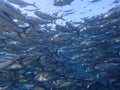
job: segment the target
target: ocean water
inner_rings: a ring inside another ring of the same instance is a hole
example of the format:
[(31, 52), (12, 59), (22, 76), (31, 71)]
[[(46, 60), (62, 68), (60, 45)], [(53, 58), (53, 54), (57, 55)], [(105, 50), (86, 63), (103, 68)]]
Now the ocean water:
[(120, 90), (120, 0), (22, 0), (0, 0), (0, 90)]

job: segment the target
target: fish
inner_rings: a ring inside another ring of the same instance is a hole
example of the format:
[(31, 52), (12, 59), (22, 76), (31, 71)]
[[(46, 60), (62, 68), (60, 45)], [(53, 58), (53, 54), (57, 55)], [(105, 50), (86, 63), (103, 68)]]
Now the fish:
[(20, 41), (21, 43), (22, 38), (15, 32), (3, 32), (3, 35), (9, 38)]
[(5, 58), (1, 58), (0, 61), (0, 70), (6, 69), (7, 67), (13, 64), (18, 60), (22, 59), (24, 57), (20, 57), (13, 59)]
[(35, 86), (37, 87), (33, 87), (29, 90), (45, 90), (45, 88), (43, 87), (39, 87)]
[(94, 3), (101, 1), (102, 0), (93, 0), (89, 2)]
[(5, 68), (7, 70), (14, 70), (21, 69), (23, 66), (21, 64), (17, 63), (14, 63), (10, 65)]
[(20, 6), (21, 7), (32, 6), (36, 8), (38, 7), (35, 5), (35, 2), (32, 4), (29, 3), (24, 1), (25, 0), (17, 0), (19, 1), (13, 0), (6, 0), (9, 2)]
[(15, 24), (16, 25), (13, 21), (8, 15), (1, 11), (0, 14), (1, 19), (5, 19), (2, 21), (6, 21), (5, 20), (14, 25)]
[(21, 12), (9, 3), (3, 0), (0, 0), (0, 11), (1, 11), (12, 17), (17, 19), (23, 21), (27, 22), (25, 17), (20, 13)]
[[(25, 16), (21, 14), (20, 10), (17, 9), (12, 5), (6, 1), (2, 0), (0, 2), (0, 11), (4, 12), (6, 14), (10, 17), (23, 21), (29, 24), (29, 23), (26, 18), (27, 17), (23, 17)], [(30, 25), (30, 27), (34, 30), (35, 30), (34, 26)]]
[(70, 13), (65, 13), (64, 16), (68, 16), (69, 15), (74, 14), (74, 12), (68, 12)]
[(12, 39), (26, 44), (30, 44), (33, 45), (39, 43), (36, 41), (32, 40), (24, 34), (21, 35), (21, 37), (15, 32), (4, 32), (3, 34), (7, 37)]
[(56, 77), (57, 79), (59, 75), (57, 73), (53, 72), (40, 72), (35, 78), (35, 80), (42, 82), (47, 82), (45, 81), (50, 82), (56, 79)]
[(3, 47), (5, 47), (5, 49), (10, 49), (14, 51), (16, 52), (14, 53), (21, 52), (23, 53), (25, 49), (26, 51), (26, 48), (22, 47), (26, 45), (23, 45), (23, 43), (16, 41), (12, 41), (4, 44), (7, 44)]
[(74, 1), (72, 0), (54, 0), (54, 1), (53, 5), (56, 6), (62, 6), (69, 5)]
[(120, 65), (116, 63), (104, 63), (102, 64), (97, 65), (99, 66), (94, 67), (99, 70), (104, 70), (102, 71), (107, 70), (115, 70), (119, 69)]
[[(95, 89), (99, 89), (97, 90), (105, 89), (105, 85), (104, 85), (100, 82), (96, 82), (98, 81), (94, 82), (87, 86), (88, 89), (92, 89), (90, 88)], [(100, 87), (99, 88), (99, 86), (100, 86)]]
[(54, 86), (54, 88), (58, 89), (59, 88), (64, 88), (69, 87), (75, 84), (74, 83), (74, 82), (67, 81), (63, 79), (59, 79), (61, 80), (57, 80), (53, 82)]
[(67, 32), (71, 32), (72, 31), (73, 32), (72, 28), (68, 28), (65, 26), (60, 25), (56, 25), (55, 27), (58, 32), (65, 32), (63, 33)]
[(31, 16), (27, 17), (28, 22), (32, 24), (34, 26), (42, 25), (47, 24), (53, 23), (51, 21), (47, 20), (43, 20), (39, 18), (33, 17), (29, 17)]
[(63, 15), (62, 15), (58, 17), (49, 15), (49, 14), (44, 13), (40, 11), (36, 11), (34, 12), (35, 14), (36, 15), (41, 18), (46, 20), (50, 20), (53, 21), (59, 19), (65, 20), (63, 18)]
[(27, 11), (38, 11), (40, 9), (38, 8), (36, 9), (24, 9)]
[(112, 58), (105, 60), (106, 64), (107, 62), (112, 63), (120, 63), (120, 59), (116, 57), (117, 58)]
[[(96, 41), (90, 40), (91, 41), (87, 40), (82, 42), (81, 43), (80, 45), (76, 45), (76, 47), (79, 47), (80, 49), (80, 47), (84, 49), (85, 51), (85, 48), (88, 48), (86, 49), (98, 46), (102, 46), (104, 44), (100, 41)], [(88, 49), (87, 51), (89, 51)]]
[(72, 10), (64, 11), (64, 16), (67, 16), (75, 13), (77, 11), (74, 11), (71, 9)]
[(4, 68), (13, 63), (13, 61), (4, 59), (1, 59), (0, 62), (0, 70), (4, 69)]
[[(1, 18), (0, 26), (1, 30), (7, 32), (15, 31), (15, 32), (19, 33), (23, 32), (22, 28), (18, 27), (16, 23), (15, 23), (8, 17), (4, 14), (5, 13), (0, 12), (0, 20)], [(8, 28), (9, 25), (10, 28)], [(11, 27), (11, 31), (10, 29)]]
[(63, 11), (65, 10), (61, 10), (61, 11), (66, 12), (70, 12), (74, 10), (75, 9), (71, 9), (67, 10)]
[(72, 33), (67, 33), (69, 32), (64, 33), (60, 32), (49, 39), (53, 42), (63, 42), (71, 39), (73, 35), (77, 35), (76, 32)]
[(27, 49), (26, 53), (27, 51), (27, 53), (38, 54), (45, 54), (43, 55), (50, 53), (50, 50), (46, 47), (38, 45), (35, 45), (37, 46)]
[[(50, 37), (50, 41), (52, 44), (56, 43), (54, 44), (59, 43), (63, 44), (62, 43), (64, 44), (65, 41), (71, 39), (72, 34), (66, 33), (63, 35), (61, 34), (63, 33), (58, 33), (60, 34), (55, 35), (52, 37)], [(69, 34), (69, 36), (65, 37), (63, 36), (65, 35), (66, 35)]]

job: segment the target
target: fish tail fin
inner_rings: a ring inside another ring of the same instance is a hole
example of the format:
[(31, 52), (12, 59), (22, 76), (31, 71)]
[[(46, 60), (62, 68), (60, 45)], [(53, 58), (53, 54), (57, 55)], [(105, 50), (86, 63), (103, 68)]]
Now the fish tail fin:
[(60, 19), (65, 21), (64, 17), (63, 19), (64, 15), (63, 13), (59, 18), (60, 18)]
[(21, 32), (17, 32), (17, 33), (20, 38), (24, 38), (21, 36)]
[(34, 3), (32, 4), (35, 8), (39, 8), (36, 6), (36, 2), (32, 2)]
[(80, 33), (78, 29), (76, 32), (76, 33), (79, 37), (80, 35)]
[(57, 25), (56, 20), (50, 22), (54, 24)]

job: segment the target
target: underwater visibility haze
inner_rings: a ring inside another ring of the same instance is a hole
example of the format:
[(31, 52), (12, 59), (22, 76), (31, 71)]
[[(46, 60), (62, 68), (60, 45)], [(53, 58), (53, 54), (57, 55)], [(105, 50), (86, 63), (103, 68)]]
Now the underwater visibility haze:
[(0, 90), (120, 90), (120, 30), (120, 0), (0, 0)]

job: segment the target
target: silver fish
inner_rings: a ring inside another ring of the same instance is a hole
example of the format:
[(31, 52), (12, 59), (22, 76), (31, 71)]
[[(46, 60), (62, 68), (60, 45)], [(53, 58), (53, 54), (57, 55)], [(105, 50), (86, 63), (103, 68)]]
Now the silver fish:
[(0, 11), (1, 11), (14, 18), (19, 20), (27, 22), (26, 18), (20, 13), (21, 12), (9, 3), (6, 1), (0, 0)]
[(63, 79), (59, 79), (53, 82), (54, 86), (56, 89), (60, 88), (69, 87), (75, 84), (73, 83), (75, 82), (69, 81), (67, 81)]
[(8, 17), (4, 14), (5, 13), (0, 12), (0, 21), (1, 19), (0, 24), (1, 31), (5, 31), (9, 32), (12, 31), (19, 32), (19, 33), (24, 31), (19, 27), (18, 27), (16, 23), (15, 23)]
[(36, 11), (34, 12), (35, 14), (36, 15), (41, 18), (46, 20), (50, 20), (53, 21), (59, 19), (65, 20), (63, 18), (63, 15), (62, 15), (58, 17), (49, 15), (49, 14), (44, 13), (40, 11)]
[(55, 42), (53, 41), (58, 42), (63, 41), (63, 42), (71, 39), (74, 34), (75, 33), (59, 33), (57, 34), (52, 37), (51, 36), (51, 41), (52, 41)]
[(17, 70), (22, 68), (23, 66), (21, 64), (17, 63), (12, 63), (14, 64), (9, 65), (4, 69), (7, 70)]
[(21, 34), (21, 38), (18, 34), (19, 33), (13, 32), (4, 32), (3, 34), (7, 37), (20, 42), (27, 44), (34, 45), (40, 43), (36, 41), (31, 39), (27, 36), (25, 34)]
[(23, 43), (16, 41), (12, 41), (8, 43), (3, 47), (5, 47), (4, 50), (6, 51), (7, 49), (7, 52), (12, 52), (17, 54), (24, 53), (26, 49), (23, 47)]
[(2, 59), (1, 57), (0, 62), (0, 70), (4, 68), (13, 63), (13, 61), (12, 60)]
[(54, 72), (42, 72), (38, 73), (38, 75), (34, 78), (38, 81), (43, 82), (49, 82), (50, 80), (50, 82), (58, 78), (58, 74), (57, 74)]
[(22, 0), (7, 0), (7, 1), (20, 6), (21, 7), (32, 6), (36, 8), (37, 8), (37, 5), (36, 7), (35, 2), (32, 4), (29, 3)]
[(41, 87), (37, 86), (39, 87), (36, 86), (29, 89), (32, 90), (47, 90), (45, 88)]
[(28, 16), (30, 17), (26, 17), (29, 23), (30, 23), (34, 26), (43, 25), (44, 24), (48, 24), (53, 23), (51, 21), (47, 20), (43, 20), (39, 18), (35, 17)]
[(104, 70), (102, 71), (109, 70), (114, 70), (112, 71), (119, 69), (120, 67), (120, 65), (116, 63), (102, 63), (104, 64), (100, 64), (95, 67), (95, 69), (100, 70)]

